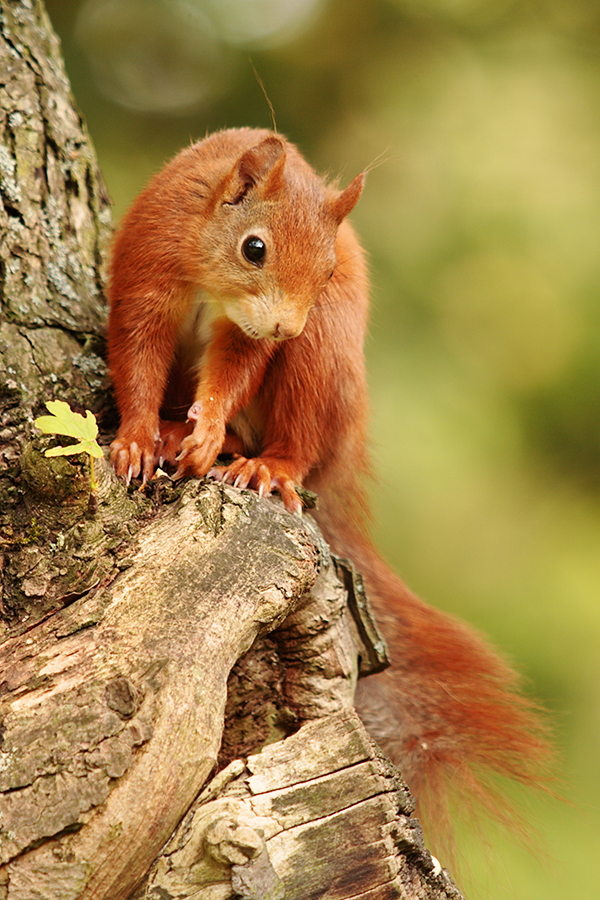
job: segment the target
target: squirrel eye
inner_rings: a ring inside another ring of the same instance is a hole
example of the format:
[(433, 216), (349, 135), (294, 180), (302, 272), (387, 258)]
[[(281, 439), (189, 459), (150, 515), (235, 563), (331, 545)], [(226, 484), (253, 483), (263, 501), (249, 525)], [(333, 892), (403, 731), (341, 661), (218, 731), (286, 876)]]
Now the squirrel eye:
[(263, 264), (266, 253), (266, 246), (263, 240), (256, 236), (249, 236), (242, 242), (242, 253), (245, 259), (252, 264), (260, 267)]

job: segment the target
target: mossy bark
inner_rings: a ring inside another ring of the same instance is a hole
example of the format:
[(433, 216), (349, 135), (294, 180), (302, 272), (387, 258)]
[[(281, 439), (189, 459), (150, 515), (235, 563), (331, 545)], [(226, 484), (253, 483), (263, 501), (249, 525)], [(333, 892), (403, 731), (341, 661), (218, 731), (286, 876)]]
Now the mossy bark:
[(10, 627), (27, 624), (56, 606), (59, 596), (83, 590), (99, 576), (94, 561), (87, 558), (89, 522), (86, 517), (90, 491), (80, 463), (44, 459), (37, 450), (48, 442), (35, 438), (34, 417), (45, 411), (43, 402), (58, 397), (78, 409), (87, 407), (100, 413), (106, 390), (106, 367), (101, 355), (106, 312), (103, 290), (106, 249), (111, 227), (109, 204), (86, 128), (74, 106), (57, 39), (49, 25), (42, 3), (24, 2), (3, 3), (0, 10), (0, 548), (7, 553), (1, 611)]

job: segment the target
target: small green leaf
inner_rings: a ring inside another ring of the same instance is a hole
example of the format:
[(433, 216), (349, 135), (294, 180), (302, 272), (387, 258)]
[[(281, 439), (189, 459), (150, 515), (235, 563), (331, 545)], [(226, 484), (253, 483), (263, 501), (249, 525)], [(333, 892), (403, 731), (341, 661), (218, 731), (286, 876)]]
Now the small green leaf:
[(91, 457), (100, 458), (104, 458), (104, 452), (100, 446), (98, 445), (96, 441), (90, 441), (89, 444), (86, 441), (86, 451)]
[(51, 457), (71, 455), (84, 452), (94, 457), (99, 458), (103, 457), (103, 451), (96, 442), (87, 441), (65, 447), (63, 446), (54, 447), (45, 451), (45, 456)]
[(37, 418), (34, 424), (43, 432), (49, 434), (59, 434), (79, 438), (79, 443), (66, 447), (60, 446), (51, 448), (45, 451), (45, 456), (52, 457), (73, 455), (84, 452), (90, 456), (90, 477), (92, 492), (97, 489), (94, 473), (93, 458), (102, 458), (104, 454), (95, 439), (99, 433), (95, 417), (91, 411), (86, 410), (85, 417), (72, 411), (65, 401), (56, 400), (45, 403), (51, 415)]
[(72, 411), (66, 402), (57, 400), (47, 402), (46, 406), (52, 415), (39, 417), (35, 422), (36, 427), (45, 433), (60, 434), (82, 439), (86, 441), (94, 441), (98, 433), (98, 429), (95, 416), (87, 409), (85, 417)]

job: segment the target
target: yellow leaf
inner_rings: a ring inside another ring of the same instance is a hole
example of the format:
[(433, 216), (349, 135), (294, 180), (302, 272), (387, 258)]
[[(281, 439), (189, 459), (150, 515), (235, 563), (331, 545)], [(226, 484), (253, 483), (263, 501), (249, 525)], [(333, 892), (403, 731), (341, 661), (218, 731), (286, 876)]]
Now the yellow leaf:
[(66, 435), (88, 441), (94, 441), (98, 433), (98, 429), (95, 416), (87, 409), (85, 417), (72, 411), (66, 402), (57, 400), (47, 402), (46, 406), (53, 415), (40, 417), (35, 420), (35, 426), (45, 433)]
[(102, 458), (104, 454), (95, 439), (98, 433), (98, 429), (95, 417), (91, 411), (86, 410), (85, 417), (72, 411), (67, 403), (63, 401), (56, 400), (47, 402), (46, 405), (51, 414), (50, 416), (42, 416), (35, 420), (35, 425), (43, 432), (49, 434), (59, 434), (81, 439), (78, 443), (65, 447), (61, 446), (50, 448), (44, 452), (47, 457), (67, 456), (86, 452), (90, 457), (90, 467), (93, 489), (95, 485), (93, 475), (93, 458)]
[[(94, 442), (93, 444), (88, 442), (80, 442), (80, 443), (64, 447), (60, 446), (51, 448), (45, 451), (45, 456), (50, 457), (63, 456), (76, 454), (84, 452), (96, 457), (103, 456), (101, 448)], [(94, 449), (94, 444), (96, 449)]]

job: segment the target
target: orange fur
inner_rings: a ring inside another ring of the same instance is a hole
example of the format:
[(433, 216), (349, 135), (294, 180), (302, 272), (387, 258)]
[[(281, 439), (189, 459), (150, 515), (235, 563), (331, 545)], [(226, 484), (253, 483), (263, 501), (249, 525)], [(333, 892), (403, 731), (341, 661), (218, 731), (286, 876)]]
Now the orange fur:
[[(324, 184), (290, 143), (269, 131), (241, 129), (217, 133), (182, 151), (148, 185), (125, 218), (115, 243), (110, 288), (109, 357), (122, 424), (110, 452), (118, 475), (150, 477), (159, 458), (179, 463), (178, 474), (207, 474), (268, 494), (276, 488), (290, 512), (301, 510), (294, 484), (302, 484), (320, 494), (320, 509), (315, 515), (334, 550), (353, 559), (362, 574), (391, 651), (392, 668), (360, 683), (356, 703), (368, 727), (400, 767), (419, 800), (432, 795), (434, 809), (445, 775), (489, 799), (477, 770), (490, 769), (523, 782), (537, 782), (549, 752), (534, 706), (515, 690), (515, 676), (472, 630), (416, 599), (381, 560), (366, 534), (368, 515), (363, 483), (368, 471), (366, 432), (368, 406), (363, 351), (369, 299), (365, 257), (346, 217), (360, 197), (363, 175), (342, 191)], [(248, 236), (261, 239), (267, 252), (259, 264), (244, 258), (242, 249)], [(210, 469), (221, 448), (239, 454), (228, 467)]]

